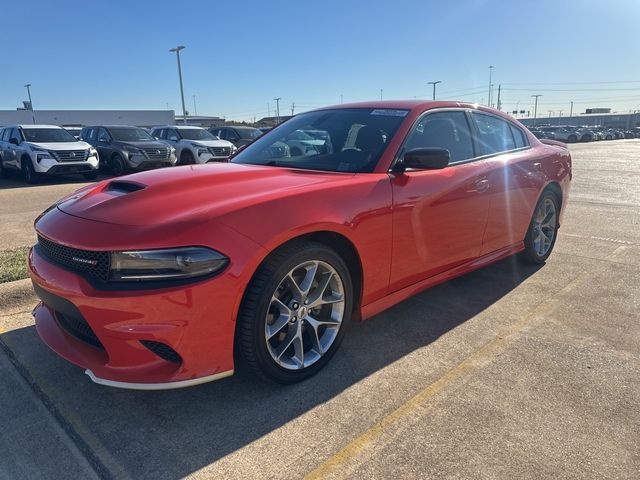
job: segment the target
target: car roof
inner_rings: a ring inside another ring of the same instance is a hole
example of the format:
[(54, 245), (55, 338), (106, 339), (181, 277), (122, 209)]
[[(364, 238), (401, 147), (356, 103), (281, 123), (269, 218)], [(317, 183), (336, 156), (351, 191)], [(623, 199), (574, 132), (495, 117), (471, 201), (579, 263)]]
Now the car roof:
[(205, 130), (204, 128), (196, 126), (186, 125), (167, 125), (163, 126), (157, 126), (152, 128), (152, 130), (160, 129), (165, 128), (186, 129), (201, 129)]
[(137, 126), (129, 125), (90, 125), (92, 126), (87, 126), (81, 128), (142, 128)]
[(39, 124), (17, 124), (15, 125), (10, 125), (5, 128), (7, 128), (11, 127), (15, 128), (18, 127), (24, 129), (46, 128), (50, 128), (61, 129), (63, 128), (57, 125)]

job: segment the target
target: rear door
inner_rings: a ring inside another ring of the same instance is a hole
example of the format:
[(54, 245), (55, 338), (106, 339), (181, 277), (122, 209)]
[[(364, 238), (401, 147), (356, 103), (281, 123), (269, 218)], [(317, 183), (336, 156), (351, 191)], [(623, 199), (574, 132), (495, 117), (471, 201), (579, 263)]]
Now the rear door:
[(523, 240), (530, 221), (532, 212), (539, 192), (541, 180), (540, 160), (530, 146), (526, 135), (518, 126), (501, 117), (485, 112), (474, 111), (471, 115), (480, 154), (487, 156), (486, 160), (491, 166), (488, 176), (490, 187), (487, 193), (491, 203), (481, 253), (483, 255), (517, 244)]
[(393, 243), (390, 293), (479, 257), (489, 208), (487, 193), (489, 187), (487, 162), (477, 158), (467, 113), (461, 109), (429, 111), (418, 120), (408, 135), (398, 156), (413, 148), (438, 147), (448, 149), (451, 155), (449, 167), (438, 170), (417, 170), (391, 174), (394, 210), (393, 217)]

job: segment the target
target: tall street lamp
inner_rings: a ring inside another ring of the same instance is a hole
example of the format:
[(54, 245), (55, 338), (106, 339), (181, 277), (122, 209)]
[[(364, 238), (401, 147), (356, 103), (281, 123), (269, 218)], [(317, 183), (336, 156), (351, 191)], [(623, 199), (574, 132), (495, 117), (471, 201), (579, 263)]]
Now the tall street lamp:
[(182, 107), (183, 115), (183, 122), (186, 126), (187, 122), (184, 96), (183, 85), (180, 56), (180, 51), (187, 47), (181, 45), (176, 47), (169, 50), (171, 52), (175, 52), (177, 57), (177, 61), (179, 77)]
[(427, 84), (432, 85), (433, 85), (433, 95), (432, 99), (435, 100), (436, 98), (436, 85), (443, 82), (439, 81), (433, 81), (431, 82), (427, 82)]
[(277, 97), (273, 99), (276, 101), (276, 124), (278, 125), (280, 122), (279, 102), (281, 100), (281, 97)]
[(537, 111), (538, 97), (542, 96), (541, 94), (538, 94), (534, 95), (530, 95), (535, 98), (534, 113), (533, 125), (535, 126), (536, 125)]
[(27, 89), (29, 101), (29, 105), (31, 112), (32, 116), (32, 120), (33, 124), (36, 124), (35, 113), (34, 114), (32, 99), (30, 91), (31, 84), (26, 84), (23, 86)]
[(489, 68), (489, 83), (488, 100), (488, 104), (487, 106), (491, 107), (492, 93), (492, 71), (494, 67), (495, 66), (491, 65), (487, 68)]

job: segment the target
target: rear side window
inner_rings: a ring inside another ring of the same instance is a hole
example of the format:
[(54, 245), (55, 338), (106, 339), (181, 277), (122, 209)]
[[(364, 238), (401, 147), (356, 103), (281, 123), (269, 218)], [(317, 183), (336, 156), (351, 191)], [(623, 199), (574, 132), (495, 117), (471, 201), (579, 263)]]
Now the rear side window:
[(405, 152), (415, 148), (424, 148), (435, 147), (447, 149), (450, 153), (450, 162), (453, 163), (473, 158), (474, 152), (470, 129), (464, 111), (444, 111), (427, 114), (420, 120), (409, 135), (405, 144)]
[(8, 141), (9, 137), (9, 133), (10, 129), (8, 128), (2, 130), (2, 135), (0, 136), (0, 140), (5, 142)]
[(488, 155), (516, 149), (514, 138), (511, 130), (510, 123), (497, 117), (476, 112), (472, 112), (472, 117), (477, 128), (478, 132), (478, 143), (480, 147), (479, 155)]
[(516, 149), (517, 148), (522, 148), (528, 146), (528, 143), (524, 134), (519, 128), (511, 124), (510, 125), (511, 130), (514, 140)]

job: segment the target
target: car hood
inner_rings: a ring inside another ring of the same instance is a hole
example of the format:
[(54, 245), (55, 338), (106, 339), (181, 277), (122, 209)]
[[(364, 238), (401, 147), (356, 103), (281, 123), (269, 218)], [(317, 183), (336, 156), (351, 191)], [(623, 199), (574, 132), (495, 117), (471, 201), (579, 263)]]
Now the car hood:
[(227, 163), (219, 164), (193, 165), (147, 171), (98, 183), (80, 190), (59, 202), (57, 207), (67, 214), (91, 220), (122, 225), (152, 226), (174, 222), (190, 222), (207, 221), (258, 203), (311, 188), (319, 188), (328, 183), (342, 181), (355, 174), (326, 172)]
[(86, 149), (91, 148), (89, 144), (83, 141), (78, 141), (76, 142), (24, 142), (28, 145), (43, 149), (56, 151), (63, 150), (75, 150)]
[(138, 148), (166, 148), (167, 144), (163, 142), (159, 141), (133, 141), (129, 142), (121, 141), (114, 141), (114, 145), (124, 146), (122, 147), (130, 146)]
[(232, 146), (232, 143), (225, 140), (184, 140), (184, 141), (202, 146), (213, 147), (228, 147)]

